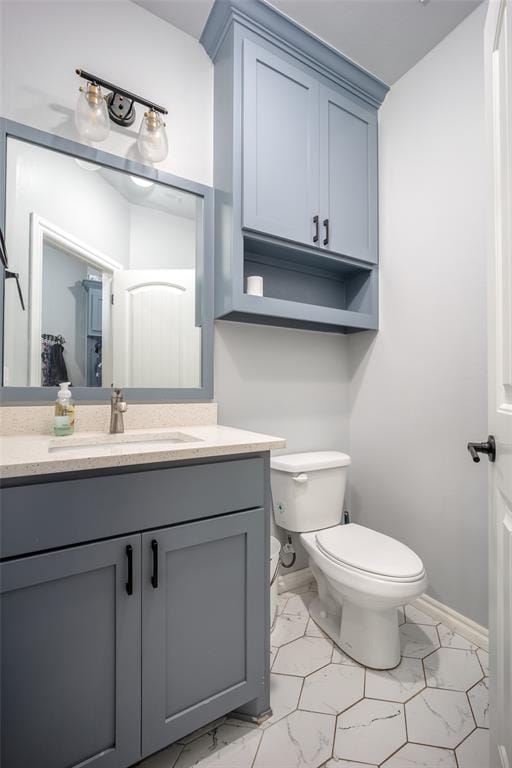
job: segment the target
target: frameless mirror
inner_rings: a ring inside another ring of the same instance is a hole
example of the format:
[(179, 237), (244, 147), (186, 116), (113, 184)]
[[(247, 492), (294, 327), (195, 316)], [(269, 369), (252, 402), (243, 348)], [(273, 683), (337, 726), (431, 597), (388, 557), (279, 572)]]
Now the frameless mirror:
[(70, 381), (74, 387), (109, 387), (174, 389), (202, 387), (202, 308), (201, 295), (204, 200), (201, 195), (9, 136), (6, 151), (6, 194), (5, 243), (10, 263), (6, 278), (18, 273), (20, 292), (14, 279), (5, 282), (4, 347), (4, 387), (52, 387), (62, 381)]

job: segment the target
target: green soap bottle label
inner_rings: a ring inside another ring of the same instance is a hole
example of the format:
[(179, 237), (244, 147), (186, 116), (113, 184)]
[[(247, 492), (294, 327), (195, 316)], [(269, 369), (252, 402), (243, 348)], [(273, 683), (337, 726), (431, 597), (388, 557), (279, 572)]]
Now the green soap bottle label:
[(69, 415), (64, 415), (60, 416), (54, 416), (54, 431), (57, 436), (60, 436), (70, 434), (72, 430), (72, 425), (70, 424), (70, 420)]

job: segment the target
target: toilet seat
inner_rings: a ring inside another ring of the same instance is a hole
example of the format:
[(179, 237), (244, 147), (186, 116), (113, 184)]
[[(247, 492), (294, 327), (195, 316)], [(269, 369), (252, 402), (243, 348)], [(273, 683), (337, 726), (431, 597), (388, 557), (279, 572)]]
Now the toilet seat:
[(316, 532), (315, 539), (319, 550), (332, 561), (351, 570), (360, 571), (389, 581), (408, 582), (417, 581), (424, 576), (424, 568), (421, 560), (409, 547), (390, 537), (359, 525), (351, 523), (346, 525), (339, 525)]

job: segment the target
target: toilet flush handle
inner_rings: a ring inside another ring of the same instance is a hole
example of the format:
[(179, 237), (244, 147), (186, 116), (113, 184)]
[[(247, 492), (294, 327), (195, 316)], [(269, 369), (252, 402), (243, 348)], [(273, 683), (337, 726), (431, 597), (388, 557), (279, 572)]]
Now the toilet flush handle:
[(298, 483), (302, 484), (307, 482), (308, 480), (308, 475), (304, 473), (301, 473), (301, 474), (293, 476), (293, 480)]

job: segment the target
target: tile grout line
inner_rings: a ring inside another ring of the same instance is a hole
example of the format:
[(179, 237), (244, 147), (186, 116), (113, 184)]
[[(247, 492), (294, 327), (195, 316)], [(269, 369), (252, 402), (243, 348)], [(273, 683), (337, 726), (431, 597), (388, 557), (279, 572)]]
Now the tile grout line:
[(260, 739), (259, 739), (257, 748), (250, 766), (250, 768), (254, 768), (253, 767), (255, 763), (262, 743), (264, 734), (264, 731), (261, 731), (260, 734)]
[[(439, 630), (442, 622), (434, 624), (421, 624), (412, 620), (408, 620), (404, 606), (404, 625), (435, 628), (435, 635), (438, 639), (439, 645), (424, 656), (407, 656), (402, 653), (402, 658), (421, 662), (421, 668), (423, 679), (421, 689), (407, 698), (403, 701), (399, 701), (389, 698), (378, 698), (367, 695), (369, 667), (355, 663), (333, 662), (334, 654), (338, 647), (329, 637), (306, 634), (309, 623), (312, 619), (308, 617), (302, 635), (279, 646), (272, 646), (272, 636), (270, 643), (275, 652), (274, 660), (271, 666), (271, 674), (277, 677), (297, 679), (301, 680), (298, 695), (294, 709), (282, 716), (266, 728), (256, 725), (259, 735), (257, 747), (250, 766), (254, 768), (266, 733), (296, 712), (302, 712), (333, 717), (334, 723), (334, 730), (330, 755), (320, 768), (326, 768), (327, 764), (331, 759), (344, 760), (349, 758), (335, 757), (335, 747), (339, 718), (352, 708), (364, 701), (380, 701), (397, 705), (403, 715), (406, 741), (382, 761), (377, 764), (381, 768), (408, 744), (415, 745), (429, 749), (439, 749), (452, 754), (457, 768), (460, 768), (456, 752), (477, 730), (489, 730), (484, 726), (479, 726), (476, 722), (475, 712), (468, 693), (482, 683), (487, 677), (483, 664), (477, 652), (485, 650), (475, 644), (470, 648), (455, 648), (448, 646), (443, 646)], [(406, 705), (429, 690), (435, 690), (456, 693), (464, 693), (469, 708), (470, 720), (474, 725), (471, 731), (453, 748), (409, 740), (409, 728)], [(338, 712), (327, 712), (314, 709), (301, 707), (301, 702), (307, 678), (325, 669), (331, 665), (355, 669), (359, 668), (363, 670), (363, 696)], [(476, 655), (482, 675), (469, 689), (447, 688), (428, 684), (425, 661), (440, 650), (457, 651)], [(280, 650), (304, 638), (311, 639), (326, 639), (331, 645), (329, 661), (305, 674), (298, 674), (294, 672), (273, 672), (272, 669), (279, 655)], [(172, 763), (175, 768), (187, 745), (175, 744), (180, 747), (178, 753)], [(283, 610), (278, 616), (305, 618), (302, 614), (285, 614)], [(403, 687), (404, 682), (397, 678), (398, 690), (407, 695)], [(357, 760), (351, 762), (362, 766), (367, 765)], [(197, 768), (201, 768), (202, 759), (196, 764)], [(302, 597), (307, 591), (293, 596)], [(193, 743), (202, 736), (199, 736), (190, 743)], [(221, 727), (225, 723), (220, 723), (217, 728)]]

